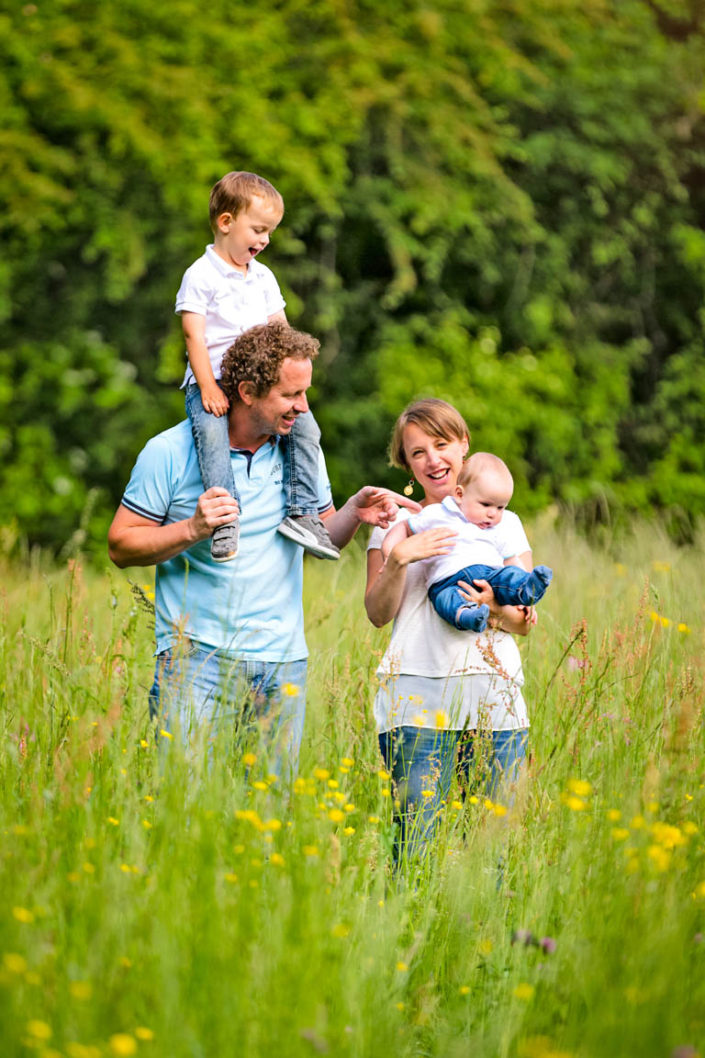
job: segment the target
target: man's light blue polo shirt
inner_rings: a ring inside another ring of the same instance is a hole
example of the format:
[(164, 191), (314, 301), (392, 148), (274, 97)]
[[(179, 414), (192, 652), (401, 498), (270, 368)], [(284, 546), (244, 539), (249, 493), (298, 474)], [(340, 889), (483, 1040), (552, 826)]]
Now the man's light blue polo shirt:
[[(215, 563), (210, 556), (210, 537), (156, 567), (156, 637), (158, 654), (183, 637), (247, 660), (282, 662), (304, 659), (308, 654), (303, 631), (303, 550), (276, 531), (286, 511), (281, 442), (277, 439), (261, 446), (251, 458), (233, 449), (230, 461), (242, 502), (239, 554), (233, 562)], [(193, 515), (199, 495), (204, 491), (189, 422), (185, 421), (151, 439), (138, 458), (122, 501), (127, 508), (160, 524), (178, 522)], [(319, 455), (319, 512), (326, 511), (333, 503), (324, 458)]]

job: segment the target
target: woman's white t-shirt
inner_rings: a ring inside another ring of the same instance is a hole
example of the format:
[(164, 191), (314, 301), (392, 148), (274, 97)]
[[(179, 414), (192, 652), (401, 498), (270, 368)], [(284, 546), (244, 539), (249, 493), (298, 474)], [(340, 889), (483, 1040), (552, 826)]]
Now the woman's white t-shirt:
[[(521, 691), (524, 680), (519, 649), (512, 635), (501, 631), (471, 632), (454, 628), (438, 616), (428, 598), (422, 561), (407, 564), (405, 583), (399, 609), (394, 620), (391, 638), (377, 671), (380, 687), (374, 704), (378, 730), (383, 731), (409, 723), (455, 729), (477, 726), (478, 691), (489, 697), (487, 722), (493, 730), (529, 726)], [(530, 549), (520, 519), (506, 510), (507, 530), (516, 535), (516, 555)], [(387, 531), (376, 527), (369, 538), (368, 550), (379, 550)], [(395, 523), (408, 517), (406, 510), (400, 510)], [(439, 723), (439, 714), (450, 714), (446, 723)], [(413, 684), (420, 693), (406, 693)], [(466, 678), (477, 676), (485, 677), (478, 682)]]

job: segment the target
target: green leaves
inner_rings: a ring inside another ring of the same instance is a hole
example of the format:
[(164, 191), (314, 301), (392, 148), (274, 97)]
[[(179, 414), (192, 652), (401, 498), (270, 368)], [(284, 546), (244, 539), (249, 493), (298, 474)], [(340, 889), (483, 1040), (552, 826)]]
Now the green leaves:
[[(400, 3), (264, 0), (255, 7), (211, 4), (206, 15), (194, 0), (61, 1), (48, 6), (28, 4), (0, 15), (0, 102), (5, 120), (0, 135), (0, 226), (6, 251), (0, 269), (0, 338), (15, 409), (3, 426), (6, 460), (35, 474), (19, 425), (56, 444), (72, 496), (100, 487), (104, 514), (117, 502), (139, 443), (182, 413), (177, 387), (184, 356), (172, 303), (181, 275), (209, 239), (206, 202), (210, 185), (229, 168), (262, 171), (283, 193), (287, 211), (266, 258), (284, 289), (290, 320), (322, 337), (315, 401), (338, 496), (371, 478), (399, 484), (385, 467), (384, 452), (391, 423), (403, 405), (421, 392), (442, 394), (466, 410), (478, 438), (511, 461), (522, 504), (538, 507), (553, 497), (580, 505), (598, 487), (621, 503), (677, 503), (693, 514), (705, 508), (686, 466), (700, 466), (697, 365), (703, 338), (704, 263), (703, 31), (686, 6), (579, 4), (574, 0)], [(65, 459), (63, 404), (72, 402), (88, 434), (84, 469)], [(74, 367), (83, 379), (87, 347), (100, 351), (102, 381), (77, 387), (64, 381)], [(20, 522), (30, 538), (52, 542), (38, 503)], [(0, 480), (0, 509), (13, 510), (9, 466)], [(24, 375), (59, 399), (36, 403)], [(121, 362), (134, 365), (135, 379), (119, 382)], [(668, 489), (649, 485), (655, 473), (672, 481)]]

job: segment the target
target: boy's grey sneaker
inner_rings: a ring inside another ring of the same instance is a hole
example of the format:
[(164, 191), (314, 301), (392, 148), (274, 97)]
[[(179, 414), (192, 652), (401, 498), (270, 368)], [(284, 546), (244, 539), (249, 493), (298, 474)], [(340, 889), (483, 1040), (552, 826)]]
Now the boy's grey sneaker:
[(212, 535), (211, 542), (211, 556), (214, 561), (219, 562), (226, 562), (232, 560), (237, 556), (239, 547), (239, 519), (234, 522), (217, 528)]
[(334, 545), (322, 520), (313, 516), (303, 515), (301, 516), (286, 516), (278, 527), (278, 532), (301, 546), (307, 551), (317, 557), (336, 560), (340, 557), (340, 550)]

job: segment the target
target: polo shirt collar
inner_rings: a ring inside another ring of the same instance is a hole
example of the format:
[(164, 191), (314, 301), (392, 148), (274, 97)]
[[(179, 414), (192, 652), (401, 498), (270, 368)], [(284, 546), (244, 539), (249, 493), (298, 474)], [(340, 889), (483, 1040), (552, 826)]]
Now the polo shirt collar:
[(214, 244), (209, 244), (205, 250), (205, 254), (210, 264), (223, 276), (227, 277), (234, 276), (239, 279), (244, 280), (249, 280), (258, 276), (259, 272), (259, 264), (254, 258), (248, 265), (247, 273), (244, 275), (237, 269), (232, 267), (215, 252)]

